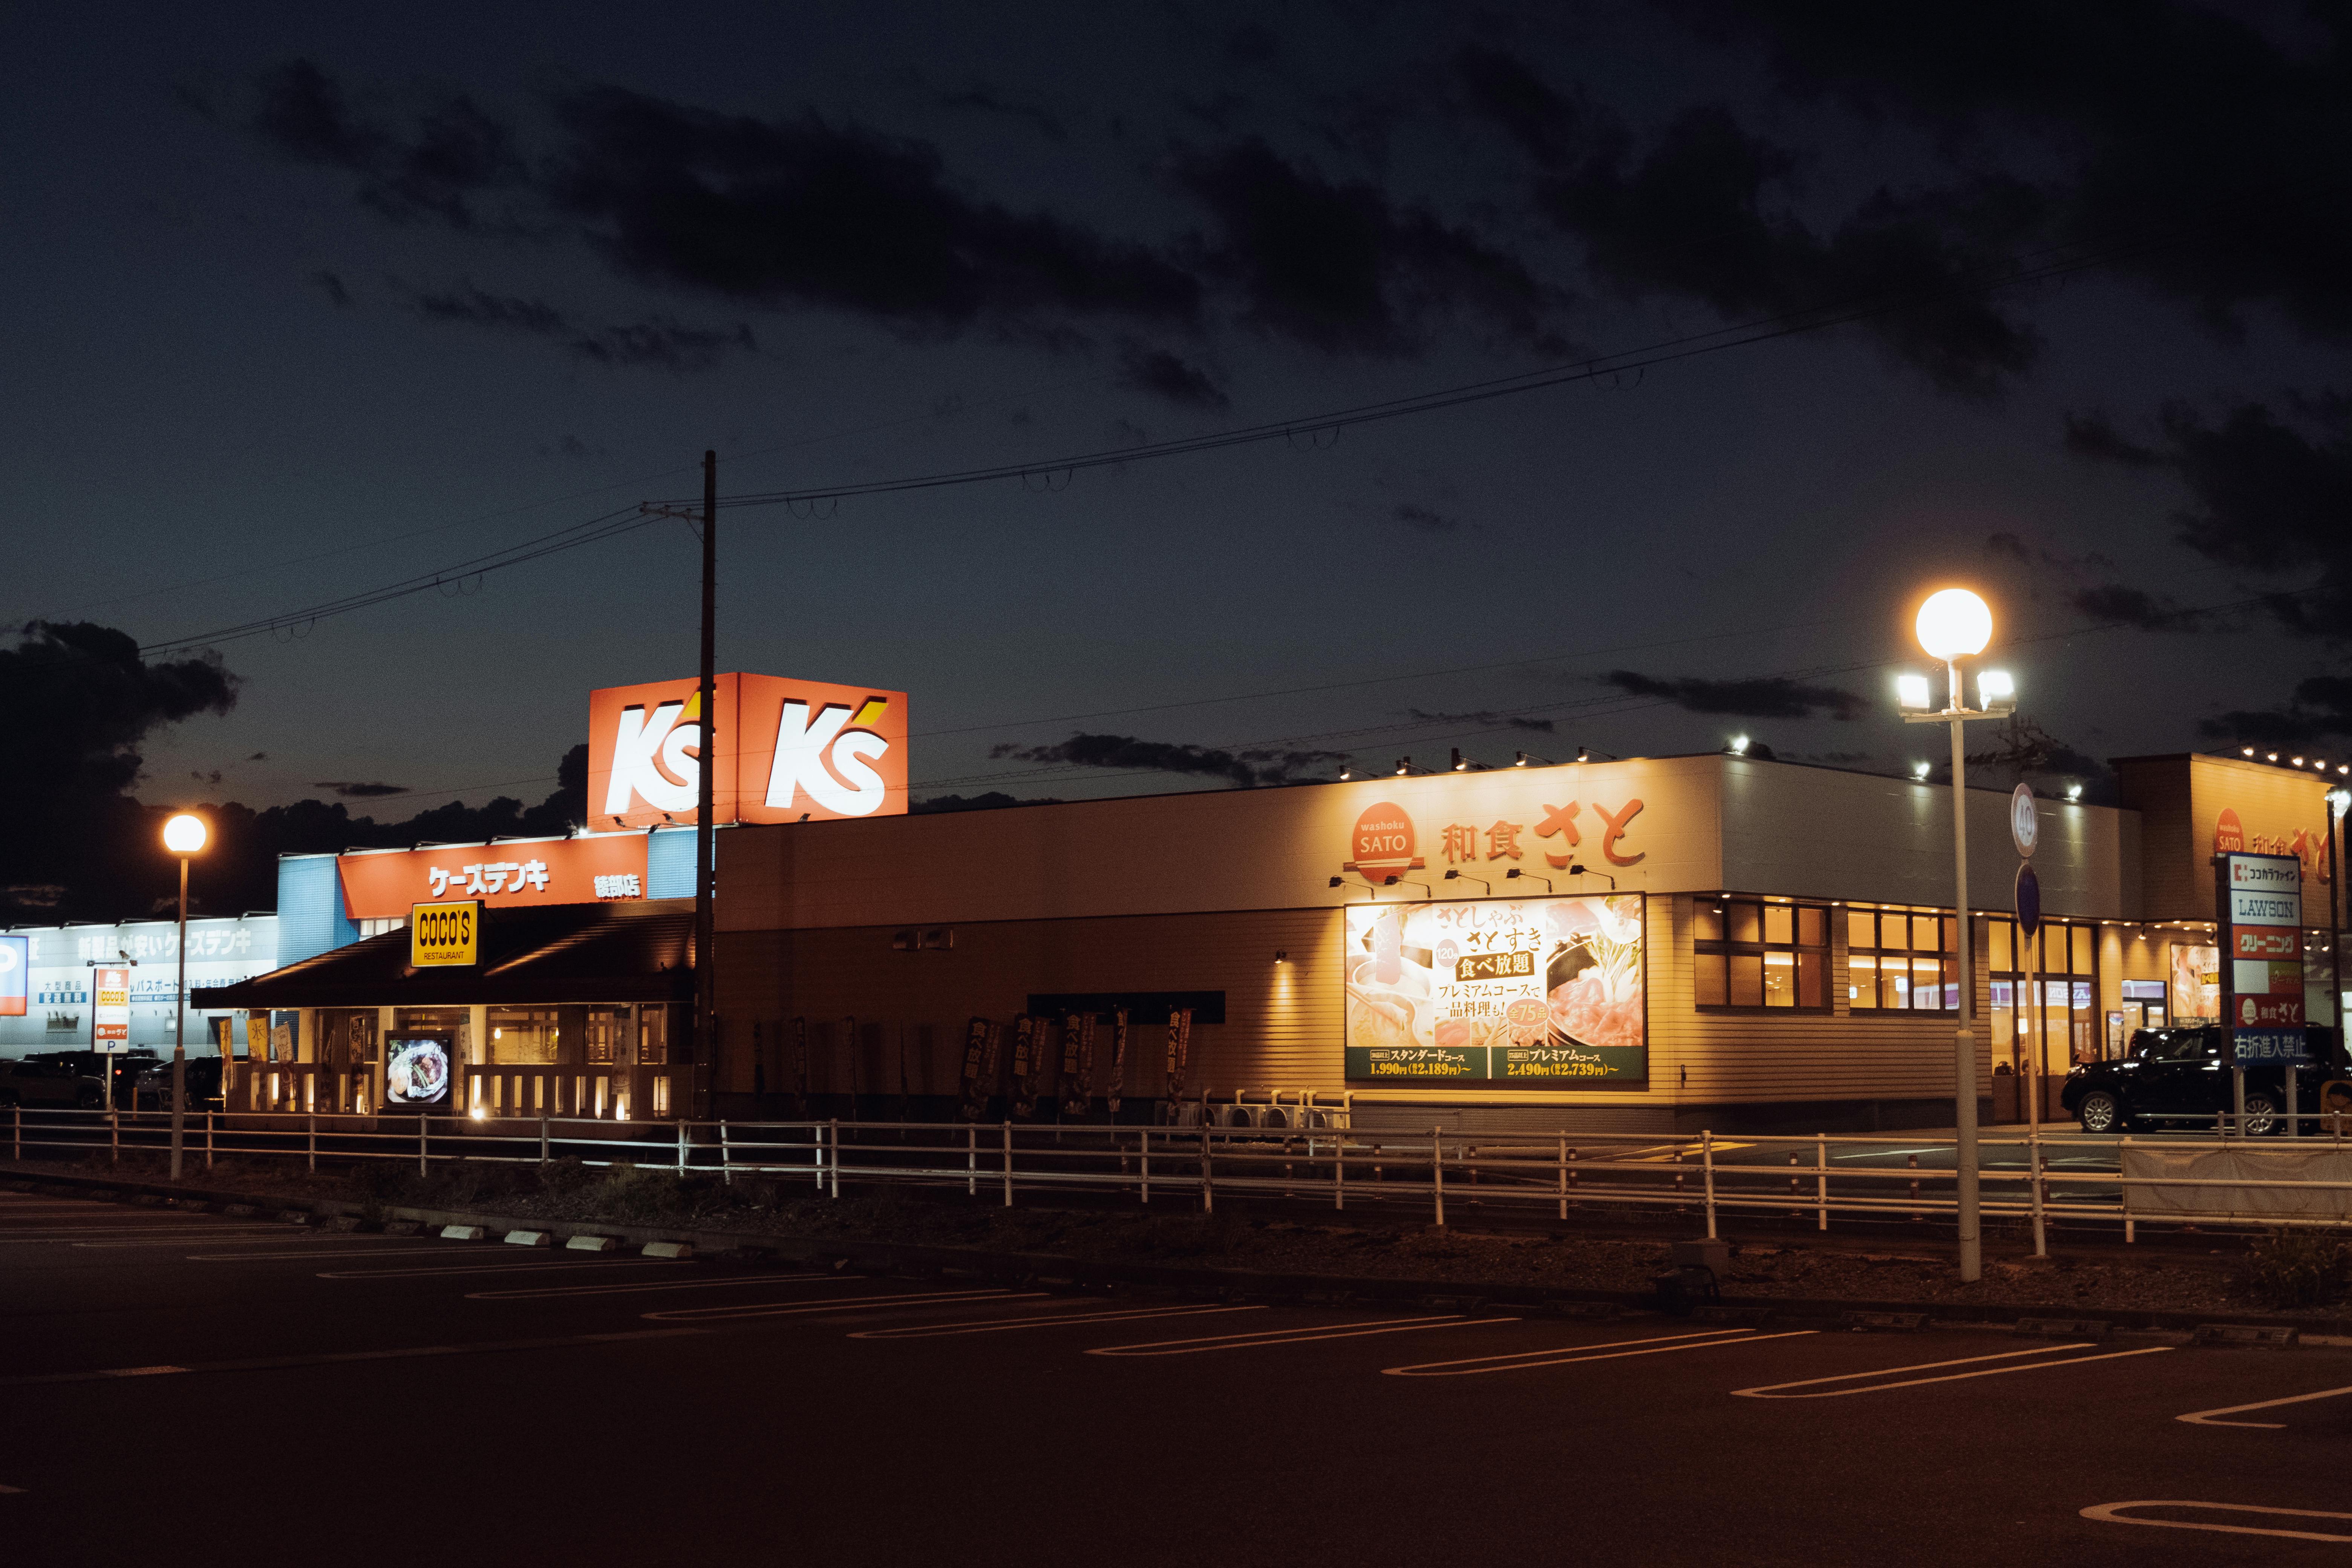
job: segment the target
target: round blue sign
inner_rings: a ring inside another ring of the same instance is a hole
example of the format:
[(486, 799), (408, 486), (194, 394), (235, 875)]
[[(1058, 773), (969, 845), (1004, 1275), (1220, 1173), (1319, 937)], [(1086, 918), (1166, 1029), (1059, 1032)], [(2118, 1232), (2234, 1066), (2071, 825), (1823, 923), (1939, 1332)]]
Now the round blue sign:
[(2038, 879), (2031, 864), (2021, 864), (2015, 882), (2013, 904), (2020, 931), (2030, 937), (2038, 930), (2042, 912)]

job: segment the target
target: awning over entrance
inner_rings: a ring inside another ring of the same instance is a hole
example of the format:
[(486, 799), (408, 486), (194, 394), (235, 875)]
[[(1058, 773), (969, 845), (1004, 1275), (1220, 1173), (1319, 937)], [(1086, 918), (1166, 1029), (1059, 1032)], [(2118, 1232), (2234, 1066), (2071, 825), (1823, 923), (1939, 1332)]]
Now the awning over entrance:
[(688, 899), (483, 910), (478, 964), (414, 969), (409, 930), (397, 929), (235, 984), (191, 992), (191, 1005), (195, 1008), (278, 1009), (360, 1006), (541, 1005), (565, 1003), (682, 1003), (693, 1000), (693, 905)]

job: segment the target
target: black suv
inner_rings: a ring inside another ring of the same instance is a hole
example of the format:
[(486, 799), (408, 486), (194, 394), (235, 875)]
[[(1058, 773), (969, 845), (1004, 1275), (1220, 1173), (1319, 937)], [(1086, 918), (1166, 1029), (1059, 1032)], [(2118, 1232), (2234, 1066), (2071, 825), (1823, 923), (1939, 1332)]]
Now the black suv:
[[(2193, 1128), (2231, 1110), (2233, 1096), (2228, 1031), (2220, 1026), (2138, 1029), (2124, 1059), (2078, 1065), (2068, 1074), (2060, 1102), (2087, 1133), (2109, 1133), (2147, 1128)], [(2311, 1062), (2295, 1068), (2299, 1112), (2323, 1112), (2322, 1089), (2329, 1081), (2347, 1077), (2345, 1054), (2335, 1029), (2319, 1026), (2306, 1026), (2306, 1048)], [(2250, 1065), (2246, 1071), (2244, 1132), (2257, 1137), (2284, 1130), (2285, 1068), (2278, 1064)]]
[(132, 1047), (111, 1053), (85, 1048), (27, 1052), (25, 1061), (56, 1064), (81, 1076), (96, 1079), (100, 1085), (100, 1105), (106, 1102), (108, 1084), (111, 1083), (113, 1104), (126, 1108), (130, 1107), (132, 1086), (139, 1072), (155, 1064), (156, 1053), (152, 1047)]
[[(217, 1056), (188, 1057), (184, 1063), (188, 1110), (226, 1110), (222, 1089), (222, 1058)], [(138, 1106), (152, 1102), (157, 1110), (171, 1110), (173, 1065), (167, 1058), (157, 1061), (144, 1064), (132, 1087), (131, 1105)]]

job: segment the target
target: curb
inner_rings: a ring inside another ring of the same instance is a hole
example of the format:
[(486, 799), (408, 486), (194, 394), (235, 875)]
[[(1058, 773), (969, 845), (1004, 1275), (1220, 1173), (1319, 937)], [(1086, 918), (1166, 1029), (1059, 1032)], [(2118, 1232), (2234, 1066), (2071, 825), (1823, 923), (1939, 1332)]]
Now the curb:
[[(709, 1254), (1013, 1282), (1031, 1281), (1082, 1289), (1127, 1288), (1237, 1300), (1309, 1301), (1423, 1300), (1428, 1298), (1483, 1300), (1487, 1308), (1515, 1308), (1565, 1317), (1655, 1310), (1655, 1297), (1647, 1291), (1571, 1290), (1503, 1280), (1276, 1272), (1213, 1266), (1139, 1263), (865, 1239), (783, 1237), (772, 1234), (587, 1221), (526, 1219), (488, 1213), (384, 1205), (378, 1211), (386, 1221), (413, 1223), (435, 1234), (449, 1227), (500, 1237), (518, 1231), (543, 1234), (559, 1249), (569, 1249), (573, 1238), (610, 1238), (633, 1247), (675, 1245)], [(1844, 1330), (1871, 1326), (1864, 1320), (1901, 1317), (1920, 1327), (2017, 1328), (2055, 1321), (2050, 1303), (1911, 1301), (1727, 1295), (1713, 1312), (1740, 1320)], [(194, 1200), (198, 1206), (253, 1205), (294, 1225), (360, 1216), (362, 1206), (342, 1199), (266, 1199), (237, 1192), (21, 1169), (0, 1163), (0, 1190), (63, 1186), (136, 1201), (159, 1197)], [(2219, 1326), (2215, 1313), (2100, 1309), (2071, 1327), (2187, 1334)], [(2352, 1337), (2352, 1317), (2314, 1318), (2231, 1312), (2225, 1322), (2251, 1330), (2295, 1329), (2305, 1334)]]

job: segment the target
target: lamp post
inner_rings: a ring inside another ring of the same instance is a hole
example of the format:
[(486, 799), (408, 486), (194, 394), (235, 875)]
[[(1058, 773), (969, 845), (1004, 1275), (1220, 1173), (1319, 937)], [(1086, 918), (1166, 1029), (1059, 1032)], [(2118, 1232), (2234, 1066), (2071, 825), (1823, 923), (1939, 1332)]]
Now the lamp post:
[(178, 975), (175, 991), (174, 1048), (173, 1062), (170, 1179), (176, 1183), (182, 1177), (185, 1100), (185, 1069), (184, 1039), (187, 899), (190, 858), (204, 849), (208, 835), (206, 823), (199, 816), (183, 813), (168, 819), (162, 833), (166, 848), (179, 858)]
[(1947, 666), (1948, 700), (1942, 710), (1930, 710), (1929, 681), (1922, 675), (1898, 677), (1898, 699), (1906, 722), (1948, 724), (1951, 752), (1958, 1022), (1955, 1036), (1957, 1211), (1960, 1279), (1975, 1282), (1981, 1275), (1976, 1054), (1973, 1047), (1972, 938), (1969, 908), (1965, 805), (1964, 724), (1968, 720), (2003, 716), (2014, 710), (2014, 685), (2006, 672), (1979, 671), (1979, 708), (1967, 708), (1960, 660), (1979, 655), (1991, 639), (1991, 612), (1979, 596), (1966, 589), (1948, 588), (1930, 595), (1918, 610), (1915, 629), (1923, 650)]

